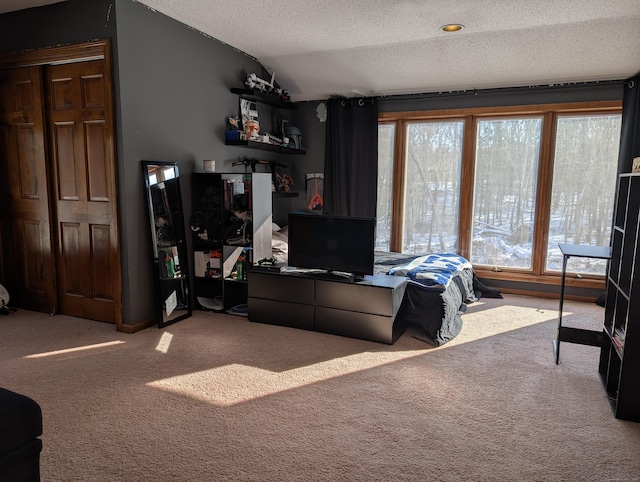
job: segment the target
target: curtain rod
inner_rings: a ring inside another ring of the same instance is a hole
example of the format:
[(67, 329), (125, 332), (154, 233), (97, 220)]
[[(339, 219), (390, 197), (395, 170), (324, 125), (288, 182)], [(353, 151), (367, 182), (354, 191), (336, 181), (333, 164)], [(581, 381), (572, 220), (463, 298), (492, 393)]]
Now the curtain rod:
[(367, 104), (371, 104), (375, 103), (378, 97), (364, 97), (350, 98), (335, 96), (329, 99), (339, 100), (342, 107), (349, 105), (349, 106), (357, 104), (359, 106), (363, 106)]
[(623, 80), (610, 80), (608, 81), (572, 82), (547, 84), (545, 85), (535, 85), (516, 87), (495, 88), (489, 89), (468, 89), (445, 91), (418, 93), (414, 94), (382, 95), (377, 97), (378, 100), (388, 100), (395, 101), (428, 99), (446, 96), (473, 96), (502, 93), (513, 93), (530, 91), (535, 90), (553, 90), (583, 88), (602, 87), (616, 85), (627, 85), (633, 88), (633, 80), (629, 81)]

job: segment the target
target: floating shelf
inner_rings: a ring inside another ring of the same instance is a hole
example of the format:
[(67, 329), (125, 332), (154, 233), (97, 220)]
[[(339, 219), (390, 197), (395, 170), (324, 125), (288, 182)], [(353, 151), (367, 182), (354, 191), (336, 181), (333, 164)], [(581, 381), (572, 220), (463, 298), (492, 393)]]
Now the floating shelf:
[(224, 145), (245, 147), (259, 150), (277, 152), (283, 154), (292, 154), (303, 155), (307, 152), (302, 149), (297, 149), (275, 144), (271, 144), (257, 141), (245, 140), (226, 140)]
[(284, 109), (295, 110), (298, 106), (291, 102), (287, 102), (280, 99), (278, 97), (256, 91), (252, 89), (244, 88), (231, 88), (231, 92), (239, 96), (244, 99), (262, 103), (278, 108)]
[(273, 197), (280, 198), (288, 198), (299, 197), (299, 193), (297, 192), (273, 192)]

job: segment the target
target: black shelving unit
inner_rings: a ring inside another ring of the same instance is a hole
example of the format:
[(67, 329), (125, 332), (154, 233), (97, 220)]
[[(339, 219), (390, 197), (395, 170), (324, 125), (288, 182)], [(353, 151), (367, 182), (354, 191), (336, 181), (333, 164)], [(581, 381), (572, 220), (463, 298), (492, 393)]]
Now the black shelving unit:
[(612, 256), (608, 275), (604, 325), (599, 370), (613, 412), (616, 418), (640, 422), (640, 347), (640, 253), (636, 248), (639, 240), (640, 196), (640, 174), (627, 173), (619, 175), (619, 180), (613, 234)]
[(191, 180), (192, 203), (191, 224), (193, 255), (193, 287), (195, 298), (201, 308), (223, 311), (247, 302), (247, 273), (255, 261), (271, 257), (271, 236), (272, 214), (271, 173), (193, 173)]

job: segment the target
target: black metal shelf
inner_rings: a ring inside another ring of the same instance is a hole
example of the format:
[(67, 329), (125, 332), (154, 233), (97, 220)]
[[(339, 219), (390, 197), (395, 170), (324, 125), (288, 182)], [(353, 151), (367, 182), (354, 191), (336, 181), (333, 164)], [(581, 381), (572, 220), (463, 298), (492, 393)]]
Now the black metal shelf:
[(247, 140), (226, 140), (224, 145), (244, 147), (248, 148), (261, 150), (266, 151), (277, 152), (283, 154), (303, 155), (307, 152), (305, 150), (292, 148), (276, 144), (271, 144), (257, 141)]
[(291, 102), (286, 102), (275, 96), (259, 92), (252, 89), (244, 88), (231, 88), (231, 92), (239, 96), (244, 99), (262, 103), (277, 108), (292, 110), (296, 110), (297, 105)]

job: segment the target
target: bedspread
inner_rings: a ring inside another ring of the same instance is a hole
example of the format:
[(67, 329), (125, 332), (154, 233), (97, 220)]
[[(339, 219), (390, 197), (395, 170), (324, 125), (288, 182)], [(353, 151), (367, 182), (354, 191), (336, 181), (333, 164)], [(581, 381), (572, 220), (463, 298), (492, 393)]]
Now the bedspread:
[(494, 290), (487, 290), (477, 279), (471, 263), (463, 257), (453, 253), (437, 253), (421, 256), (382, 252), (376, 252), (376, 273), (407, 277), (408, 281), (404, 297), (398, 316), (402, 322), (418, 328), (418, 333), (414, 337), (437, 346), (445, 344), (459, 334), (463, 324), (461, 315), (466, 311), (467, 303), (475, 301), (483, 294), (500, 297), (499, 293)]
[(405, 276), (412, 280), (421, 284), (427, 288), (443, 292), (447, 289), (456, 274), (472, 269), (471, 263), (461, 256), (451, 253), (441, 254), (437, 253), (433, 253), (428, 255), (416, 258), (407, 264), (398, 266), (389, 270), (388, 275)]

